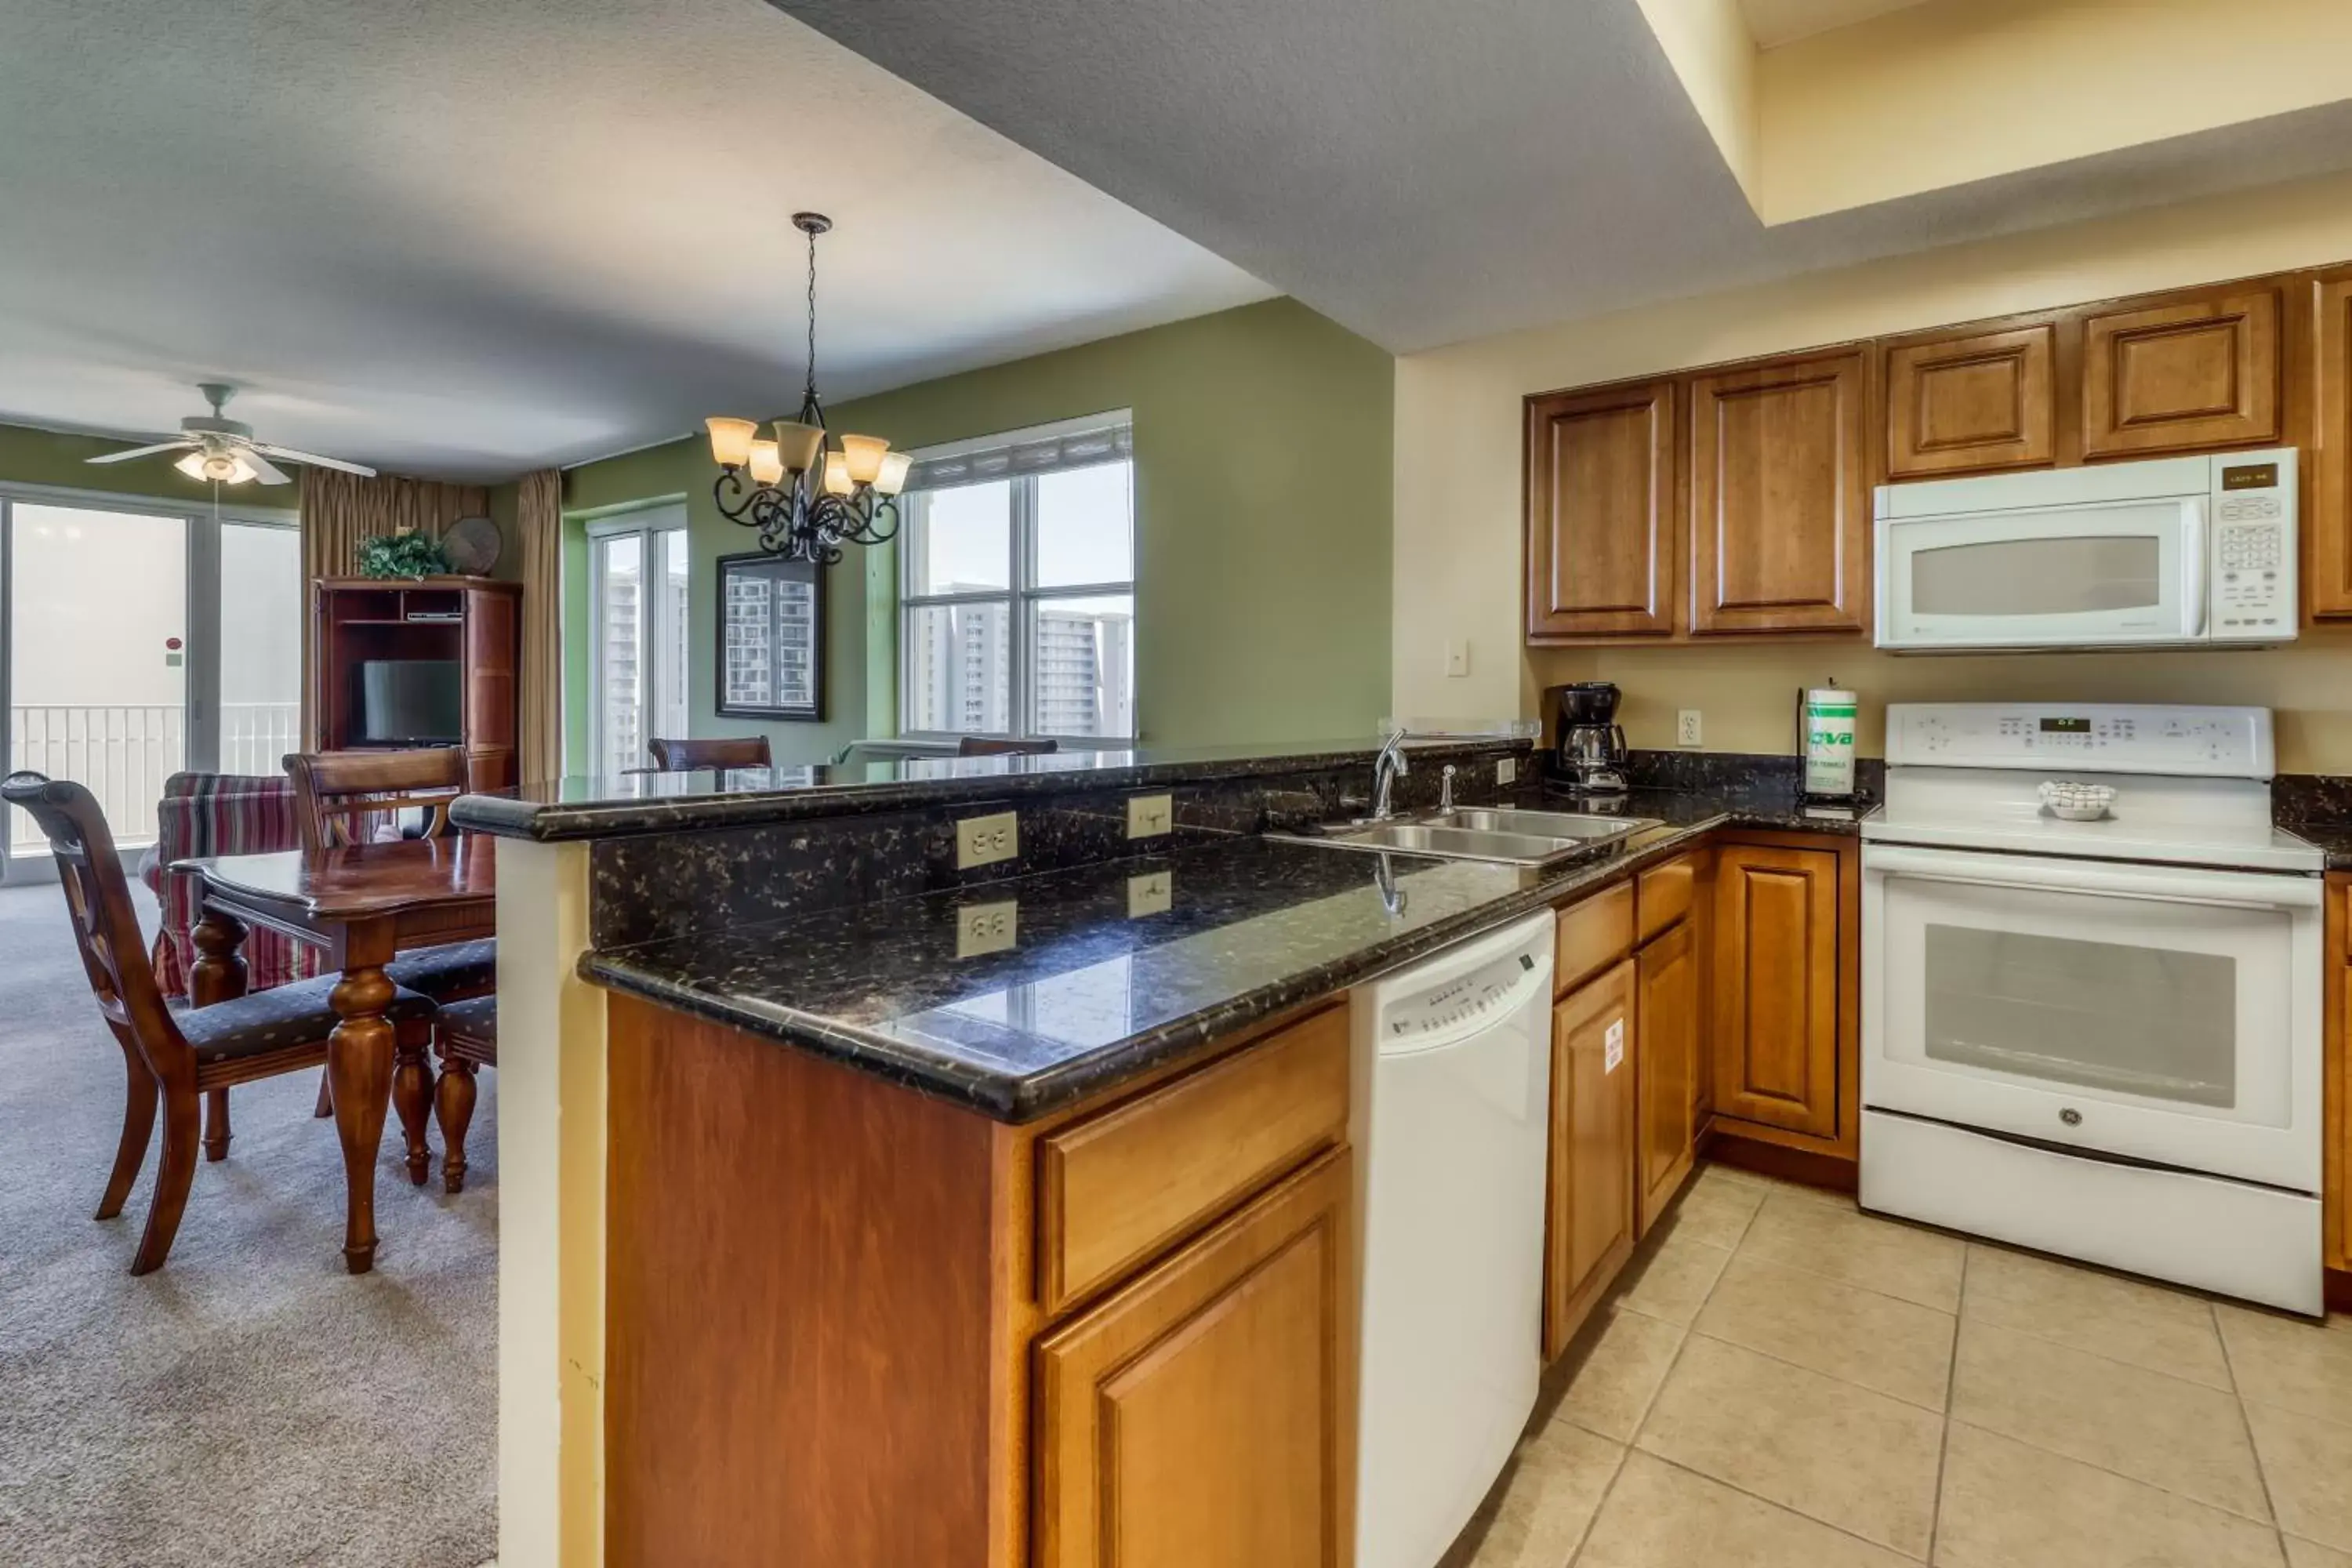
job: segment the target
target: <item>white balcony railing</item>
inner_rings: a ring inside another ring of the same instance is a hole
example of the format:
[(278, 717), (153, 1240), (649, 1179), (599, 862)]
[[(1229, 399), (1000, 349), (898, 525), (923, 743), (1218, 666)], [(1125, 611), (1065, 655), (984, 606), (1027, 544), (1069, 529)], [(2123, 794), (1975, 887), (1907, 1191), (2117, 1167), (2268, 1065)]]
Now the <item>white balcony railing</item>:
[[(10, 708), (8, 766), (80, 782), (98, 799), (119, 847), (150, 844), (156, 837), (156, 806), (166, 777), (188, 766), (185, 713), (180, 705), (17, 705)], [(299, 712), (297, 703), (223, 704), (218, 772), (273, 775), (282, 773), (282, 754), (297, 749)], [(9, 810), (11, 853), (37, 852), (44, 840), (27, 816)]]

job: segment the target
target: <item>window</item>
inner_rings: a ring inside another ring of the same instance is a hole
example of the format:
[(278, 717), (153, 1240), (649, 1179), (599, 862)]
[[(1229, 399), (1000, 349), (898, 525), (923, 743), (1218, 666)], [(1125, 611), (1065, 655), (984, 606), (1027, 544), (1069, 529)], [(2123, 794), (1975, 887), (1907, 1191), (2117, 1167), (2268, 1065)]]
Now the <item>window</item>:
[(908, 736), (963, 735), (1125, 741), (1136, 737), (1134, 482), (1130, 420), (1120, 413), (919, 453), (905, 501), (901, 538), (900, 731)]
[(685, 509), (673, 505), (590, 525), (593, 741), (596, 773), (607, 775), (650, 765), (649, 739), (688, 734), (687, 697), (688, 569)]

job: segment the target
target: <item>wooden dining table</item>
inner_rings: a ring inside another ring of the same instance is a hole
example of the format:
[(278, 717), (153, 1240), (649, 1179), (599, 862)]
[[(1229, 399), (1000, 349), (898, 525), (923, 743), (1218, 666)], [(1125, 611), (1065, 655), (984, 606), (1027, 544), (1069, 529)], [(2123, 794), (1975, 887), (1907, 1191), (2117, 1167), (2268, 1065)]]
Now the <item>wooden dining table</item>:
[(326, 1071), (347, 1181), (346, 1267), (354, 1275), (371, 1270), (378, 1243), (374, 1221), (374, 1175), (388, 1108), (398, 1108), (412, 1179), (422, 1182), (433, 1085), (421, 1033), (402, 1039), (383, 1012), (396, 993), (383, 968), (400, 951), (495, 934), (495, 839), (459, 835), (301, 851), (188, 858), (171, 868), (201, 879), (203, 910), (191, 936), (199, 955), (190, 973), (190, 1001), (198, 1006), (245, 994), (247, 969), (240, 951), (250, 928), (257, 924), (323, 949), (329, 964), (341, 972), (330, 999), (339, 1019), (329, 1038)]

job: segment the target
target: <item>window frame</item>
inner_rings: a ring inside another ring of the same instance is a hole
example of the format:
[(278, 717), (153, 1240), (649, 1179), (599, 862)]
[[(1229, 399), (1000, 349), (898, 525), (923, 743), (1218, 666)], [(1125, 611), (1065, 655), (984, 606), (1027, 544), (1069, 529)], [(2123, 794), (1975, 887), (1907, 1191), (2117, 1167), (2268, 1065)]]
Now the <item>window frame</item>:
[[(641, 752), (652, 737), (656, 714), (655, 666), (674, 630), (666, 595), (653, 591), (657, 572), (664, 563), (668, 534), (688, 540), (688, 599), (692, 590), (691, 542), (687, 507), (681, 502), (665, 502), (589, 521), (584, 527), (588, 549), (589, 750), (594, 772), (602, 773), (607, 752), (604, 642), (607, 622), (605, 594), (607, 542), (618, 537), (635, 536), (640, 552), (640, 654), (637, 663), (635, 700), (646, 729), (639, 737)], [(688, 682), (685, 715), (691, 727), (690, 656), (680, 648), (678, 674)], [(634, 771), (646, 771), (654, 766), (648, 751), (631, 766)]]
[[(898, 740), (953, 744), (968, 735), (994, 740), (1050, 740), (1132, 746), (1143, 734), (1139, 691), (1129, 693), (1130, 727), (1127, 734), (1083, 736), (1042, 733), (1035, 728), (1035, 619), (1040, 607), (1054, 601), (1125, 595), (1134, 604), (1139, 579), (1137, 460), (1131, 454), (1031, 471), (978, 476), (960, 483), (908, 491), (907, 501), (914, 504), (940, 490), (1002, 482), (1009, 485), (1007, 588), (956, 594), (920, 594), (913, 584), (915, 552), (908, 548), (917, 520), (910, 512), (900, 531), (897, 567)], [(1010, 616), (1007, 710), (1013, 722), (1003, 730), (926, 730), (910, 727), (914, 666), (908, 656), (916, 616), (926, 609), (1004, 605)], [(1130, 472), (1127, 523), (1130, 575), (1124, 580), (1040, 586), (1037, 580), (1038, 482), (1049, 474), (1075, 472), (1123, 462)], [(1131, 422), (1131, 417), (1099, 416), (982, 437), (915, 453), (919, 462), (965, 451), (983, 450)]]

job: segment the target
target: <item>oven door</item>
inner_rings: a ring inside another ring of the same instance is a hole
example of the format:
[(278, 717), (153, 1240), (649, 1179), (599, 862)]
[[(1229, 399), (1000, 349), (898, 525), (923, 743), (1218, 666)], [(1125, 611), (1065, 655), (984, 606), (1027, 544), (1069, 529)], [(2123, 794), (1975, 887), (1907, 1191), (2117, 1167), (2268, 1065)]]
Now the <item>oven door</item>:
[(1880, 564), (1878, 646), (1899, 649), (2170, 644), (2203, 640), (2208, 635), (2207, 497), (2109, 501), (2014, 511), (1879, 520), (1877, 554)]
[(1869, 844), (1864, 852), (1864, 1104), (2059, 1146), (2315, 1193), (2320, 1185), (2322, 887), (2319, 879)]

